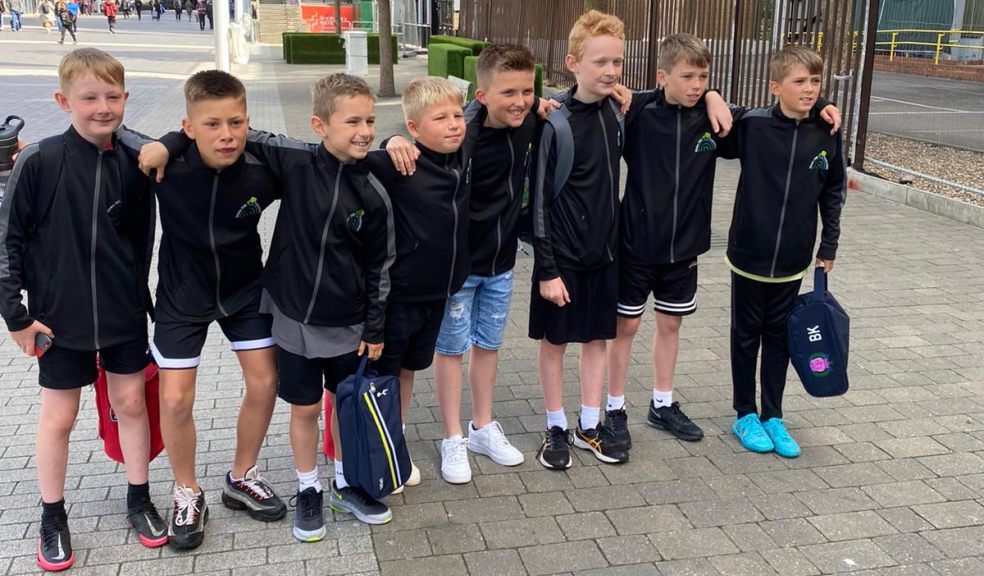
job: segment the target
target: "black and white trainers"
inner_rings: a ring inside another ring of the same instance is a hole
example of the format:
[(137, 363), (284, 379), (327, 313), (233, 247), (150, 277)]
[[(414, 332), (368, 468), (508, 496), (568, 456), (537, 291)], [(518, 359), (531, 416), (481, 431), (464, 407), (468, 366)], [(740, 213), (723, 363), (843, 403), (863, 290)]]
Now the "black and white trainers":
[(583, 430), (579, 423), (574, 435), (573, 446), (591, 451), (596, 458), (604, 463), (619, 464), (629, 461), (629, 454), (625, 447), (619, 444), (613, 432), (605, 425), (600, 423), (594, 428)]
[(222, 495), (222, 502), (227, 508), (235, 510), (246, 510), (253, 519), (269, 522), (279, 520), (285, 516), (287, 509), (285, 504), (274, 492), (271, 486), (260, 474), (254, 465), (245, 474), (242, 480), (232, 480), (231, 473), (227, 473)]
[(189, 487), (179, 486), (175, 489), (174, 500), (174, 506), (168, 530), (168, 544), (175, 549), (194, 549), (201, 545), (204, 539), (204, 529), (208, 519), (208, 510), (203, 489), (197, 495)]
[(691, 421), (680, 408), (679, 402), (673, 402), (670, 406), (656, 407), (651, 400), (647, 418), (647, 424), (654, 428), (668, 431), (679, 439), (686, 441), (700, 441), (704, 436), (702, 429)]
[(569, 431), (558, 426), (554, 426), (545, 432), (543, 443), (537, 453), (537, 459), (543, 466), (549, 469), (560, 470), (570, 468), (572, 461), (569, 450), (570, 436)]
[(136, 504), (127, 510), (127, 520), (137, 533), (140, 541), (145, 547), (154, 548), (164, 546), (168, 541), (167, 526), (149, 496), (145, 496)]
[(333, 480), (328, 506), (337, 512), (350, 513), (359, 520), (367, 524), (386, 524), (392, 520), (392, 512), (386, 505), (376, 500), (360, 488), (349, 486), (339, 489)]
[(626, 450), (632, 449), (632, 441), (630, 433), (628, 429), (627, 414), (624, 408), (606, 411), (606, 416), (605, 425), (614, 433), (617, 443)]
[(323, 492), (317, 490), (313, 487), (309, 487), (296, 493), (290, 504), (295, 507), (295, 516), (292, 531), (294, 537), (303, 542), (316, 542), (322, 540), (326, 534), (323, 515)]
[(38, 542), (37, 563), (44, 571), (61, 571), (70, 568), (74, 562), (74, 554), (66, 515), (60, 514), (52, 517), (42, 517)]

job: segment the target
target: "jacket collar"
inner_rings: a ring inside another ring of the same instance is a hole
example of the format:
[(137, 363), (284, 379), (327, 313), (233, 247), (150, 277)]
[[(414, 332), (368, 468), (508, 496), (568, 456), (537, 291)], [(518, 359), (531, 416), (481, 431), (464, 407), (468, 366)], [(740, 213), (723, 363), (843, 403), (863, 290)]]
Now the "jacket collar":
[(65, 133), (65, 138), (74, 144), (81, 146), (87, 150), (91, 151), (95, 154), (105, 151), (115, 151), (117, 147), (117, 137), (115, 131), (113, 134), (110, 146), (104, 149), (100, 149), (94, 144), (85, 139), (76, 129), (74, 126), (70, 126)]
[(818, 117), (816, 107), (816, 105), (812, 108), (808, 117), (799, 120), (786, 116), (781, 110), (779, 103), (777, 102), (772, 107), (772, 113), (773, 117), (782, 122), (795, 124), (798, 123), (811, 123), (816, 121)]
[(217, 170), (206, 165), (202, 159), (196, 142), (193, 142), (186, 150), (183, 156), (188, 163), (189, 167), (196, 170), (204, 170), (211, 173), (230, 174), (236, 174), (243, 170), (246, 162), (245, 159), (246, 151), (242, 153), (235, 163), (220, 170)]

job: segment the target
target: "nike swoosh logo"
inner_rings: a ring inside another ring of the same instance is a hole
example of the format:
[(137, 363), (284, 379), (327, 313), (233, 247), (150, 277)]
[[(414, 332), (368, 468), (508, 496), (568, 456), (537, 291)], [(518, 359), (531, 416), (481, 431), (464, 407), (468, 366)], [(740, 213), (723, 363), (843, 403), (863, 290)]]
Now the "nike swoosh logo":
[(62, 542), (60, 534), (57, 541), (58, 547), (58, 555), (53, 558), (53, 560), (64, 560), (66, 557)]
[(155, 529), (147, 513), (144, 513), (145, 521), (146, 521), (152, 535), (156, 537), (162, 536), (164, 532), (164, 528)]

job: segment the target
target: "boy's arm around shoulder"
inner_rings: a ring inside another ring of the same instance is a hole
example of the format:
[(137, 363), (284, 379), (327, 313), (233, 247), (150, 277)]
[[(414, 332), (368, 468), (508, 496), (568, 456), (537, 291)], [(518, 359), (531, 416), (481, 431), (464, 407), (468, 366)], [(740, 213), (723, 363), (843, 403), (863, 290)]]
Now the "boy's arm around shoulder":
[(387, 191), (379, 181), (370, 173), (364, 190), (360, 191), (366, 207), (366, 212), (362, 217), (361, 231), (365, 248), (363, 265), (365, 277), (367, 308), (362, 337), (362, 341), (371, 345), (383, 343), (386, 306), (391, 287), (390, 269), (396, 258), (396, 243), (394, 217), (391, 203)]
[(267, 166), (278, 180), (282, 180), (285, 175), (293, 168), (305, 162), (310, 163), (317, 154), (319, 145), (307, 143), (284, 135), (279, 135), (250, 128), (248, 132), (245, 151), (254, 156)]
[(818, 202), (822, 227), (820, 244), (817, 253), (817, 259), (826, 262), (830, 262), (829, 266), (824, 266), (829, 270), (836, 257), (840, 232), (840, 218), (843, 206), (846, 200), (847, 184), (846, 166), (843, 151), (843, 141), (842, 134), (839, 130), (832, 138), (834, 152), (827, 158), (828, 166), (826, 177)]

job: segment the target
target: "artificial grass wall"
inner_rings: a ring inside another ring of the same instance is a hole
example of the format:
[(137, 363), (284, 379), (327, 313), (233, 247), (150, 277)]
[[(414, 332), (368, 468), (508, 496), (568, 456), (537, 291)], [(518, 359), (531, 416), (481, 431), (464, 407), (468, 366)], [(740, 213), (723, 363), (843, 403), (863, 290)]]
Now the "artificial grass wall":
[(450, 44), (466, 48), (470, 50), (472, 55), (478, 56), (481, 52), (490, 43), (483, 41), (469, 38), (445, 35), (434, 35), (430, 37), (429, 44)]
[(472, 55), (471, 50), (460, 46), (450, 44), (436, 43), (431, 42), (428, 46), (428, 75), (446, 78), (450, 75), (460, 78), (464, 78), (465, 62), (465, 58)]
[[(337, 34), (319, 33), (284, 32), (282, 36), (283, 40), (283, 56), (287, 63), (294, 64), (345, 64), (345, 50), (342, 36)], [(379, 36), (376, 32), (367, 34), (369, 64), (379, 64), (380, 55), (379, 46)], [(391, 36), (391, 43), (394, 63), (398, 63), (396, 38)]]

